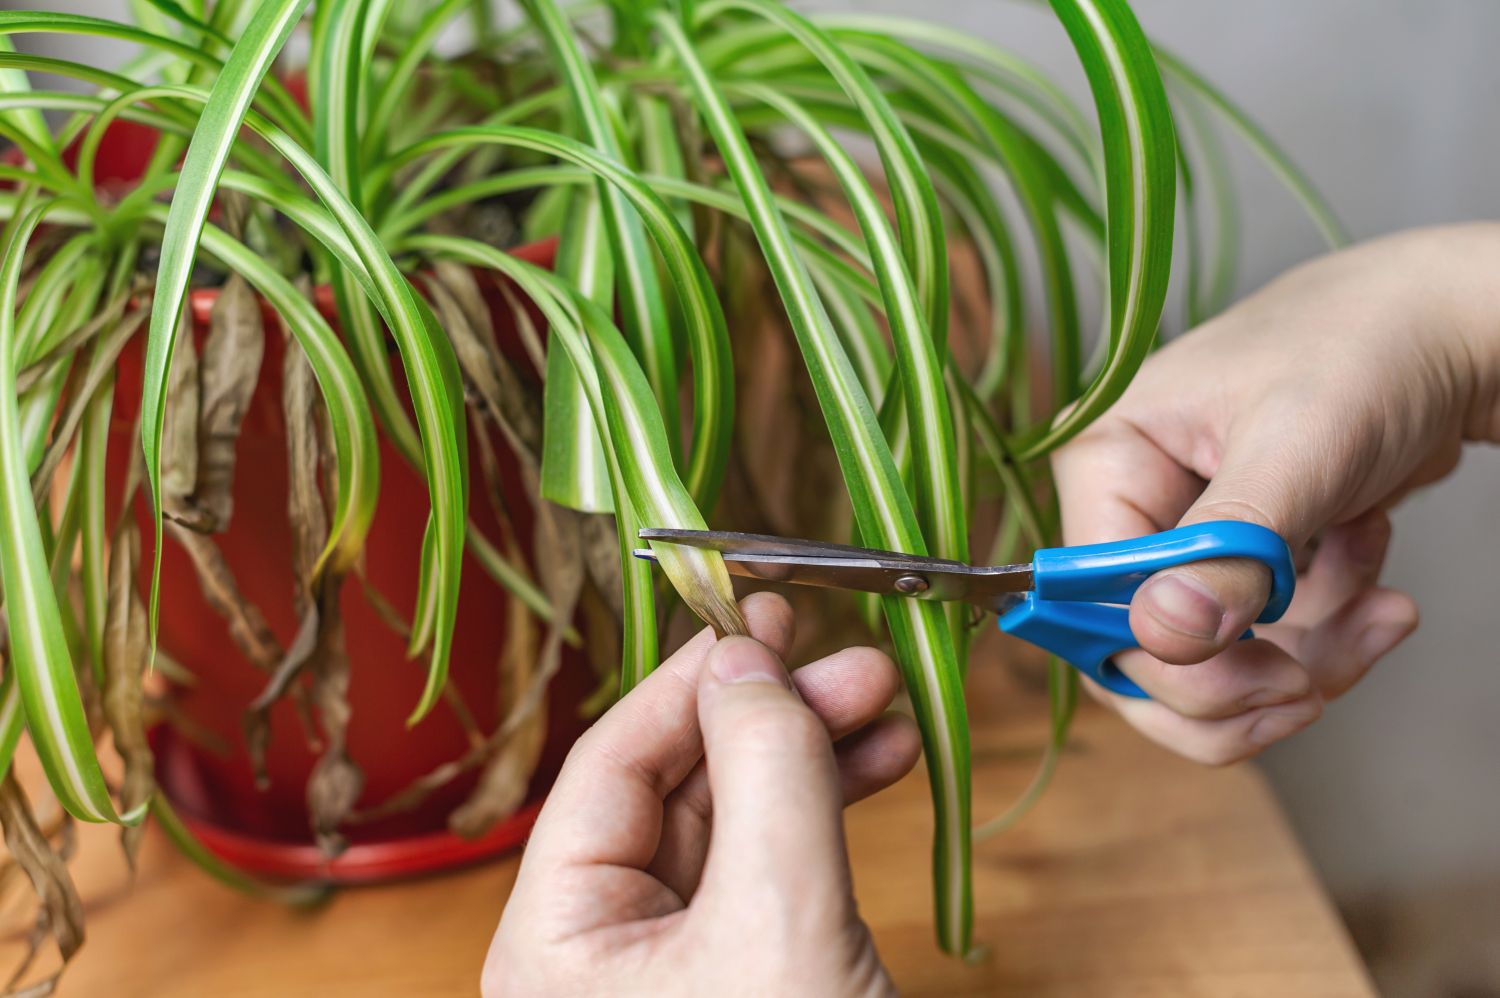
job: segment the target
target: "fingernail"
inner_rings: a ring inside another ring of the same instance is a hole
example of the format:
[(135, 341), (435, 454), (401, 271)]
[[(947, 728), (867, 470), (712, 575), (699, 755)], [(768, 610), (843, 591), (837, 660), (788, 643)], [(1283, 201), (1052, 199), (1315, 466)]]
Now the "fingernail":
[(1147, 599), (1146, 606), (1149, 613), (1168, 628), (1189, 636), (1202, 639), (1213, 639), (1217, 636), (1226, 613), (1215, 596), (1196, 580), (1186, 576), (1164, 575), (1151, 580), (1142, 590)]
[(1316, 701), (1289, 706), (1283, 709), (1268, 711), (1253, 724), (1248, 734), (1248, 738), (1251, 743), (1258, 746), (1266, 746), (1285, 738), (1303, 729), (1316, 720), (1320, 713), (1320, 705)]
[(761, 682), (788, 685), (788, 677), (785, 669), (780, 662), (765, 646), (751, 638), (732, 636), (719, 641), (709, 650), (708, 665), (713, 676), (722, 683), (731, 684), (750, 682)]

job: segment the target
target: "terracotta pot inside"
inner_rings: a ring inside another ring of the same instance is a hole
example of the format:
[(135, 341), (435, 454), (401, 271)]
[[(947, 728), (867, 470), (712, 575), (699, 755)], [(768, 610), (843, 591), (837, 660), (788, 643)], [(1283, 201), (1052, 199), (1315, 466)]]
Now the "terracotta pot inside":
[[(463, 841), (446, 830), (447, 815), (471, 792), (477, 775), (471, 772), (449, 783), (413, 811), (346, 829), (352, 846), (335, 861), (326, 861), (312, 841), (304, 788), (318, 752), (289, 700), (276, 704), (266, 763), (269, 786), (257, 789), (243, 735), (244, 712), (268, 679), (237, 650), (223, 617), (207, 603), (189, 558), (169, 537), (163, 547), (158, 646), (197, 678), (195, 685), (172, 685), (169, 696), (180, 723), (153, 731), (160, 785), (208, 847), (237, 865), (265, 874), (353, 881), (390, 878), (464, 863), (514, 847), (524, 838), (568, 748), (586, 725), (579, 708), (597, 682), (580, 653), (570, 649), (548, 695), (547, 741), (525, 805), (478, 841)], [(407, 660), (404, 640), (377, 613), (352, 575), (342, 589), (341, 601), (351, 670), (348, 751), (366, 776), (360, 807), (375, 805), (431, 770), (463, 755), (471, 742), (456, 712), (443, 702), (412, 730), (405, 723), (424, 686), (426, 659)], [(287, 515), (287, 465), (281, 391), (284, 340), (280, 325), (267, 308), (266, 346), (259, 382), (239, 438), (230, 527), (214, 536), (245, 598), (260, 609), (284, 649), (294, 637), (292, 544)], [(381, 438), (381, 496), (366, 547), (366, 577), (408, 620), (415, 602), (421, 542), (429, 504), (423, 479)], [(493, 730), (504, 706), (498, 703), (498, 664), (510, 598), (471, 557), (465, 559), (450, 679), (482, 732)], [(120, 359), (108, 469), (110, 501), (118, 504), (130, 451), (139, 446), (134, 427), (140, 392), (142, 336)], [(153, 133), (132, 127), (111, 130), (101, 151), (101, 176), (112, 185), (123, 183), (146, 162)], [(497, 440), (506, 500), (518, 535), (529, 546), (532, 515), (510, 452)], [(500, 344), (529, 373), (509, 310), (490, 276), (482, 275)], [(471, 440), (470, 461), (476, 483), (470, 513), (487, 538), (499, 536), (494, 516), (478, 484), (478, 456)], [(148, 501), (142, 495), (135, 504), (144, 547), (142, 588), (148, 585), (152, 526)], [(217, 290), (193, 292), (194, 333), (201, 345)], [(550, 267), (555, 242), (518, 247), (516, 256)], [(323, 287), (318, 294), (319, 309), (333, 320), (331, 297)], [(393, 348), (392, 367), (398, 386), (406, 384)]]

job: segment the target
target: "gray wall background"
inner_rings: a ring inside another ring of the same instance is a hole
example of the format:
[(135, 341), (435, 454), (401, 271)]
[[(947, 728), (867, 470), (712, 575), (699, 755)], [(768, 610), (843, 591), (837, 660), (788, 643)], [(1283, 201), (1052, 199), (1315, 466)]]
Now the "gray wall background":
[[(1471, 960), (1500, 933), (1500, 729), (1500, 675), (1494, 594), (1500, 590), (1500, 460), (1476, 449), (1455, 476), (1400, 509), (1387, 581), (1415, 594), (1424, 610), (1421, 630), (1310, 729), (1262, 760), (1321, 873), (1357, 924), (1364, 905), (1437, 897), (1422, 916), (1470, 935)], [(1500, 4), (1474, 0), (1256, 0), (1135, 0), (1134, 7), (1150, 34), (1199, 67), (1273, 132), (1324, 191), (1357, 239), (1418, 225), (1500, 216), (1500, 61), (1493, 50), (1500, 33)], [(811, 7), (876, 10), (936, 18), (1015, 49), (1063, 76), (1079, 96), (1086, 92), (1064, 34), (1045, 10), (990, 0), (817, 0)], [(1241, 292), (1321, 249), (1315, 232), (1271, 177), (1246, 155), (1235, 164), (1245, 203), (1246, 242)], [(0, 6), (36, 6), (119, 15), (120, 0), (0, 0)], [(1413, 992), (1438, 993), (1436, 980), (1409, 986)]]

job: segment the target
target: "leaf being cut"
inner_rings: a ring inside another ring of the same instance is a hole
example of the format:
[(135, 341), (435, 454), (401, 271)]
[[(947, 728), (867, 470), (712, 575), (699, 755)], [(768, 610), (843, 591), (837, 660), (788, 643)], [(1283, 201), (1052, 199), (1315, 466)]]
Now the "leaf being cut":
[[(538, 306), (580, 372), (596, 421), (607, 429), (607, 450), (617, 504), (623, 497), (649, 524), (703, 529), (706, 524), (673, 465), (663, 423), (639, 363), (607, 314), (555, 275), (477, 241), (443, 236), (412, 236), (404, 244), (429, 256), (444, 257), (494, 269), (509, 278)], [(722, 635), (747, 633), (721, 558), (716, 552), (665, 544), (657, 552), (660, 564), (689, 606)], [(628, 551), (636, 539), (622, 531), (622, 546)], [(670, 212), (657, 201), (657, 206), (670, 218)]]

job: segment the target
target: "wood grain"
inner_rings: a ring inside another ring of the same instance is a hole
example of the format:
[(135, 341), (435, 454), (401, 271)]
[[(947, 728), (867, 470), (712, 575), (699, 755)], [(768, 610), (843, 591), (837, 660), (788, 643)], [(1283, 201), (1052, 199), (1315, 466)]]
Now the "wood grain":
[[(1248, 766), (1215, 771), (1188, 764), (1150, 745), (1100, 709), (1088, 705), (1080, 713), (1075, 741), (1048, 796), (1017, 828), (976, 848), (977, 935), (987, 952), (973, 965), (940, 956), (932, 940), (928, 854), (930, 819), (925, 780), (919, 773), (849, 812), (849, 835), (861, 908), (902, 991), (910, 995), (1270, 996), (1365, 996), (1373, 994), (1364, 969), (1258, 770)], [(295, 912), (243, 898), (213, 883), (175, 856), (157, 833), (149, 836), (132, 887), (110, 828), (83, 828), (75, 871), (88, 907), (88, 942), (65, 978), (60, 994), (141, 998), (327, 995), (474, 995), (483, 954), (515, 873), (516, 859), (421, 881), (345, 892), (316, 912)], [(1027, 785), (1044, 732), (1042, 705), (992, 666), (974, 676), (976, 816), (995, 814)], [(17, 928), (0, 942), (0, 960), (19, 956), (25, 932)]]

